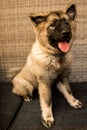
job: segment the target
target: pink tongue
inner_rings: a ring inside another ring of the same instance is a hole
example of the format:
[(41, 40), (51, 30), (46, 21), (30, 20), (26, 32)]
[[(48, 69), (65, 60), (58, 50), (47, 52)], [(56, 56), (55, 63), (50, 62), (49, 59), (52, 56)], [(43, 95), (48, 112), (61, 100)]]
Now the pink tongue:
[(58, 44), (58, 48), (63, 52), (68, 52), (70, 48), (70, 46), (68, 42), (59, 42)]

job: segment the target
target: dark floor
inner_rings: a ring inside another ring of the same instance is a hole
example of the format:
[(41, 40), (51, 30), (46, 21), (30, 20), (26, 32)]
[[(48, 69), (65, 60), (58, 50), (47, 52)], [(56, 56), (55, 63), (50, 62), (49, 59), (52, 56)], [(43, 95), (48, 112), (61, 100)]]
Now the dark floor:
[[(46, 128), (41, 124), (40, 117), (41, 111), (40, 113), (40, 108), (38, 96), (36, 96), (32, 102), (24, 102), (22, 98), (13, 94), (11, 91), (12, 91), (12, 84), (8, 83), (0, 83), (0, 130), (46, 130)], [(56, 91), (56, 88), (53, 92), (53, 110), (55, 121), (56, 121), (54, 127), (53, 126), (52, 130), (87, 130), (87, 83), (72, 83), (71, 85), (74, 95), (79, 98), (82, 102), (83, 103), (83, 107), (80, 109), (75, 109), (69, 106), (65, 99), (64, 98), (60, 93)]]

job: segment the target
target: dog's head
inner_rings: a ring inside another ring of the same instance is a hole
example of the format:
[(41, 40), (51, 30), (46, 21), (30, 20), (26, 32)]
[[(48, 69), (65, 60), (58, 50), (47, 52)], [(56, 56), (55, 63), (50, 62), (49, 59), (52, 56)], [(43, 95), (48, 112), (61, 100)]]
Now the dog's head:
[(74, 23), (76, 14), (76, 8), (74, 4), (70, 5), (66, 10), (66, 11), (62, 12), (64, 11), (54, 11), (44, 15), (45, 14), (41, 14), (37, 15), (31, 14), (31, 16), (30, 17), (34, 24), (35, 28), (36, 35), (38, 39), (41, 44), (48, 48), (56, 48), (54, 49), (61, 53), (65, 53), (69, 51), (71, 47), (71, 40), (73, 37), (73, 33), (75, 29), (75, 21)]

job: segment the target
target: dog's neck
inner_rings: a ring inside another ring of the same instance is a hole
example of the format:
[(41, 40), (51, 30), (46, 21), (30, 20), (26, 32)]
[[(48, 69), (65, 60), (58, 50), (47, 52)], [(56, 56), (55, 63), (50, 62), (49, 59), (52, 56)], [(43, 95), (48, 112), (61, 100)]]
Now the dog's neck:
[(54, 46), (50, 46), (49, 44), (40, 43), (40, 42), (36, 37), (36, 39), (35, 43), (42, 52), (45, 53), (56, 56), (61, 55), (59, 56), (63, 56), (63, 55), (58, 49), (53, 47)]
[(52, 47), (50, 48), (49, 49), (45, 47), (42, 45), (40, 45), (40, 43), (37, 39), (35, 43), (43, 52), (44, 52), (53, 56), (57, 58), (57, 57), (63, 59), (65, 58), (66, 53), (61, 53), (63, 52), (57, 51), (59, 50)]
[[(40, 54), (46, 54), (47, 56), (47, 54), (52, 56), (61, 60), (64, 60), (67, 54), (66, 53), (62, 53), (58, 51), (57, 52), (57, 48), (56, 51), (52, 49), (46, 49), (46, 47), (42, 46), (37, 39), (36, 42), (34, 44), (33, 50), (33, 54), (37, 55), (38, 54), (42, 55)], [(54, 47), (54, 49), (55, 49), (55, 48)]]
[(60, 54), (53, 54), (53, 58), (54, 57), (59, 60), (60, 63), (64, 62), (66, 58), (66, 55), (68, 54), (64, 54), (62, 53)]

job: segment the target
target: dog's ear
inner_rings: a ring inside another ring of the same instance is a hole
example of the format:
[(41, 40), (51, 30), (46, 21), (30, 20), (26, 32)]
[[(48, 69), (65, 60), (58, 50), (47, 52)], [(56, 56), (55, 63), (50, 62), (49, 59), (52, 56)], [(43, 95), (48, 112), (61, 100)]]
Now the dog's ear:
[(71, 4), (66, 11), (66, 13), (70, 18), (70, 20), (74, 20), (76, 16), (76, 8), (75, 4)]
[(30, 16), (29, 16), (32, 21), (34, 24), (36, 26), (42, 22), (44, 22), (46, 20), (46, 16), (42, 14), (34, 15), (36, 14), (30, 14)]

